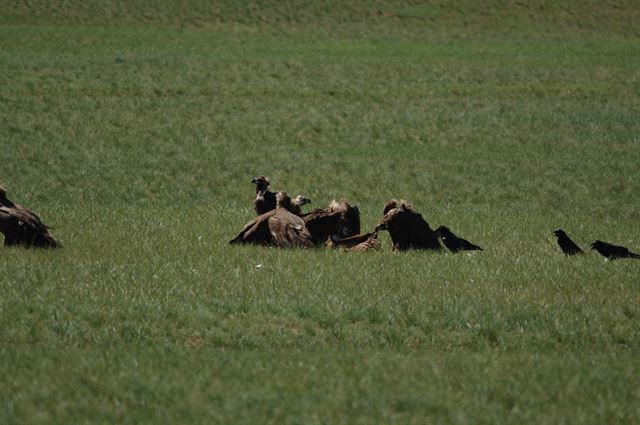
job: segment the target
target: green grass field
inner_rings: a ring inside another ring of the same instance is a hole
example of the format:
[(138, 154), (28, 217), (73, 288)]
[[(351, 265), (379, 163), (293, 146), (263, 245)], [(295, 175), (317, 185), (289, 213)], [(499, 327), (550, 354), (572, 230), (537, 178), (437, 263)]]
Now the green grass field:
[[(636, 1), (535, 2), (383, 2), (378, 0), (306, 2), (107, 1), (101, 2), (0, 0), (0, 181), (8, 187), (10, 198), (37, 211), (66, 247), (56, 251), (0, 249), (0, 424), (178, 423), (635, 424), (640, 416), (640, 260), (605, 261), (594, 251), (578, 259), (561, 256), (551, 232), (561, 226), (584, 248), (598, 238), (640, 251), (640, 11)], [(270, 175), (274, 188), (307, 195), (318, 208), (341, 196), (359, 206), (364, 230), (373, 229), (389, 197), (408, 198), (433, 226), (443, 224), (486, 249), (473, 254), (391, 253), (389, 235), (383, 234), (383, 251), (371, 253), (287, 250), (226, 244), (253, 215), (251, 177)]]

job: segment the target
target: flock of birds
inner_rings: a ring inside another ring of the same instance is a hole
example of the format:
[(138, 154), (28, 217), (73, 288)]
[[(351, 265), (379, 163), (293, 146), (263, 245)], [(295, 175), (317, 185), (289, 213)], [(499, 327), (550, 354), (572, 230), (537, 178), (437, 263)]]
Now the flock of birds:
[[(250, 181), (256, 186), (256, 197), (253, 203), (257, 216), (246, 224), (237, 236), (231, 240), (230, 244), (252, 244), (267, 245), (285, 248), (309, 248), (322, 245), (352, 251), (379, 250), (381, 246), (378, 236), (379, 231), (388, 231), (393, 244), (392, 251), (403, 251), (413, 249), (441, 250), (443, 245), (452, 252), (483, 250), (480, 246), (458, 236), (445, 226), (432, 230), (426, 220), (405, 200), (390, 199), (384, 207), (382, 217), (373, 231), (362, 234), (360, 228), (360, 214), (358, 208), (344, 200), (331, 202), (327, 208), (314, 210), (304, 213), (302, 207), (312, 202), (300, 194), (292, 200), (285, 191), (273, 192), (269, 190), (270, 180), (263, 175)], [(55, 248), (63, 246), (50, 232), (50, 228), (34, 212), (9, 200), (4, 186), (0, 185), (0, 231), (4, 236), (4, 246), (42, 247)], [(624, 247), (597, 240), (590, 247), (609, 260), (624, 258), (640, 259), (640, 255)], [(568, 256), (584, 253), (562, 229), (557, 229), (554, 234), (563, 253)]]
[(458, 237), (443, 225), (434, 231), (419, 213), (415, 212), (408, 202), (392, 199), (384, 206), (384, 216), (372, 232), (360, 233), (360, 214), (357, 206), (352, 206), (346, 200), (332, 201), (326, 209), (318, 209), (305, 213), (300, 209), (311, 202), (306, 196), (298, 195), (292, 200), (285, 191), (273, 192), (269, 190), (270, 180), (263, 175), (252, 180), (256, 187), (256, 197), (253, 203), (257, 216), (248, 223), (230, 243), (235, 244), (251, 244), (270, 245), (283, 248), (296, 247), (306, 248), (325, 245), (335, 248), (354, 251), (376, 250), (382, 248), (377, 233), (382, 230), (388, 231), (393, 242), (393, 250), (423, 249), (438, 250), (442, 249), (439, 239), (453, 252), (464, 250), (483, 250), (480, 246)]
[[(231, 244), (251, 244), (268, 245), (285, 248), (294, 247), (306, 248), (323, 245), (346, 250), (363, 251), (382, 248), (377, 235), (379, 231), (388, 231), (391, 238), (393, 251), (402, 251), (412, 249), (441, 250), (443, 245), (454, 254), (461, 251), (483, 250), (480, 246), (458, 236), (445, 226), (439, 226), (434, 232), (421, 214), (417, 213), (407, 201), (394, 199), (389, 200), (384, 207), (382, 217), (372, 232), (360, 233), (360, 220), (358, 208), (343, 200), (339, 202), (333, 200), (326, 209), (317, 209), (306, 213), (302, 213), (302, 207), (312, 202), (301, 194), (292, 199), (285, 191), (275, 192), (269, 191), (270, 181), (266, 176), (259, 176), (250, 181), (256, 186), (256, 197), (253, 203), (257, 216), (246, 224), (237, 236), (230, 241)], [(591, 244), (591, 248), (610, 260), (622, 258), (631, 258), (640, 259), (640, 255), (633, 253), (624, 247), (597, 240)], [(563, 253), (568, 256), (584, 253), (568, 236), (562, 229), (557, 229), (554, 234)]]

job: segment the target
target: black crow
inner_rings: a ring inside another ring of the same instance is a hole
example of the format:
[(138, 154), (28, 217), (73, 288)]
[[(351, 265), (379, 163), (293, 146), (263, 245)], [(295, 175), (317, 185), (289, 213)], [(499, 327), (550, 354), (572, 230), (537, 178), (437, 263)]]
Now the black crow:
[(628, 248), (621, 246), (614, 245), (598, 240), (597, 240), (591, 244), (591, 248), (595, 250), (603, 256), (610, 260), (618, 259), (623, 258), (629, 258), (640, 259), (640, 255), (632, 252)]
[(451, 252), (456, 253), (462, 250), (484, 250), (479, 246), (474, 244), (464, 239), (459, 237), (452, 232), (448, 228), (444, 226), (440, 226), (435, 231), (440, 237), (445, 245)]
[(585, 254), (580, 247), (576, 245), (562, 229), (556, 229), (553, 233), (557, 238), (557, 242), (561, 249), (564, 254), (568, 256), (579, 254)]

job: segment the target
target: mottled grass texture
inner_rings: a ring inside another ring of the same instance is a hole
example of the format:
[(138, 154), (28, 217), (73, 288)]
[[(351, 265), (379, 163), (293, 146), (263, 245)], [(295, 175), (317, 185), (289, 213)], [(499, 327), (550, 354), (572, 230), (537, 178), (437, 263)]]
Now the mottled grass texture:
[[(639, 10), (634, 2), (488, 2), (467, 4), (456, 2), (282, 2), (128, 2), (28, 2), (0, 0), (0, 177), (12, 199), (36, 210), (66, 247), (57, 251), (0, 249), (0, 423), (269, 423), (630, 424), (640, 418), (640, 329), (639, 260), (606, 262), (594, 252), (570, 260), (561, 255), (550, 232), (561, 226), (584, 249), (597, 238), (640, 250), (640, 97)], [(385, 233), (382, 252), (363, 254), (228, 246), (227, 242), (252, 216), (252, 176), (269, 174), (274, 188), (307, 195), (319, 207), (341, 196), (360, 206), (364, 231), (373, 228), (390, 196), (409, 199), (434, 227), (443, 224), (486, 249), (472, 254), (392, 253)]]

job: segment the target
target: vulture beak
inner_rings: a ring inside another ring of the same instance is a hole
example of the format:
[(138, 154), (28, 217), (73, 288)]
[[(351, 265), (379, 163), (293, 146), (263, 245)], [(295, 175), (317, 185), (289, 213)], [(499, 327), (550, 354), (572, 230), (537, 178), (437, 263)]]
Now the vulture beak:
[(251, 181), (252, 184), (257, 184), (257, 179), (255, 178), (254, 177)]
[(387, 230), (387, 226), (386, 223), (380, 223), (375, 227), (374, 231), (377, 232), (381, 230)]

